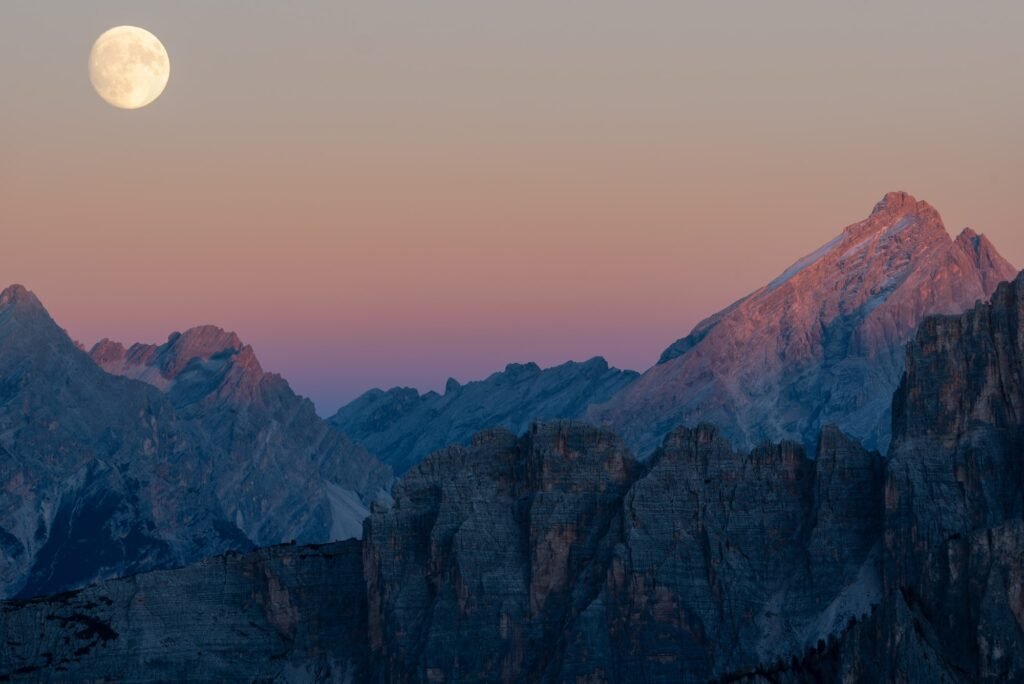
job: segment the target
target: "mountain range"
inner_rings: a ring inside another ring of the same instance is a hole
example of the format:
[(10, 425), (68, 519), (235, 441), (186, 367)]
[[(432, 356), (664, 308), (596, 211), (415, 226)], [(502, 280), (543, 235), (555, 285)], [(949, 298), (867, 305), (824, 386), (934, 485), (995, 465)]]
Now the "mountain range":
[(592, 403), (607, 400), (639, 377), (638, 373), (611, 368), (603, 358), (597, 357), (584, 362), (570, 362), (543, 370), (536, 363), (513, 364), (481, 381), (460, 384), (449, 378), (444, 394), (429, 392), (422, 394), (411, 388), (395, 388), (385, 391), (373, 389), (340, 409), (328, 422), (364, 446), (400, 475), (429, 454), (452, 444), (465, 444), (480, 429), (499, 426), (520, 434), (534, 420), (578, 417)]
[(477, 430), (500, 426), (519, 434), (530, 420), (579, 418), (614, 429), (641, 458), (648, 457), (675, 426), (712, 422), (739, 448), (750, 449), (764, 441), (795, 440), (813, 453), (822, 427), (833, 423), (871, 449), (886, 450), (890, 437), (890, 398), (903, 372), (904, 348), (921, 321), (931, 314), (958, 313), (989, 297), (999, 283), (1015, 277), (1016, 269), (1002, 257), (987, 238), (968, 229), (951, 239), (936, 209), (901, 191), (886, 194), (866, 219), (849, 226), (822, 247), (794, 264), (771, 282), (699, 323), (689, 334), (673, 343), (642, 376), (610, 369), (602, 358), (540, 370), (534, 365), (513, 365), (485, 380), (461, 386), (451, 380), (444, 395), (418, 393), (413, 389), (372, 390), (341, 409), (330, 422), (402, 472), (431, 451), (452, 443), (464, 443)]
[[(534, 420), (584, 419), (616, 431), (641, 461), (649, 456), (674, 426), (710, 422), (739, 449), (748, 450), (764, 441), (794, 440), (813, 455), (821, 428), (833, 423), (871, 449), (885, 450), (890, 436), (889, 398), (903, 370), (903, 347), (928, 314), (959, 312), (984, 299), (1014, 271), (985, 237), (966, 230), (951, 240), (933, 207), (904, 193), (890, 193), (862, 220), (758, 290), (711, 317), (667, 349), (657, 364), (642, 375), (612, 368), (601, 358), (544, 369), (534, 364), (513, 364), (483, 380), (462, 384), (450, 379), (443, 394), (408, 389), (371, 390), (325, 421), (277, 375), (264, 372), (253, 351), (235, 335), (210, 325), (172, 334), (165, 343), (124, 345), (104, 339), (84, 355), (52, 320), (35, 297), (17, 285), (4, 292), (0, 330), (6, 340), (0, 358), (8, 425), (0, 444), (12, 457), (4, 461), (7, 489), (0, 502), (0, 589), (6, 595), (31, 595), (80, 586), (96, 579), (180, 564), (229, 549), (271, 545), (287, 541), (322, 542), (359, 536), (371, 501), (388, 493), (392, 469), (401, 475), (433, 451), (468, 442), (477, 431), (499, 427), (520, 435)], [(94, 539), (86, 553), (63, 536)], [(39, 421), (52, 414), (49, 428)]]
[(6, 596), (51, 593), (102, 579), (190, 562), (228, 550), (293, 540), (313, 542), (357, 536), (369, 502), (391, 485), (391, 470), (318, 418), (310, 401), (295, 396), (281, 378), (263, 373), (249, 348), (218, 329), (202, 328), (175, 335), (162, 347), (134, 346), (130, 351), (105, 341), (92, 350), (95, 358), (128, 378), (106, 372), (57, 325), (36, 297), (23, 287), (12, 286), (0, 293), (0, 482), (0, 590)]
[(1024, 467), (1024, 273), (961, 315), (928, 317), (908, 345), (904, 374), (892, 400), (892, 445), (886, 458), (832, 427), (822, 429), (813, 459), (798, 442), (763, 444), (750, 451), (738, 450), (712, 425), (675, 428), (647, 460), (637, 459), (619, 437), (605, 429), (570, 420), (535, 424), (520, 436), (498, 428), (424, 458), (395, 485), (392, 498), (374, 502), (363, 539), (324, 547), (280, 547), (216, 558), (187, 568), (111, 581), (78, 592), (0, 604), (0, 673), (14, 681), (121, 676), (126, 681), (155, 681), (200, 675), (288, 681), (724, 682), (801, 684), (815, 682), (1003, 682), (1024, 680)]
[(1024, 681), (1024, 281), (985, 238), (968, 229), (951, 239), (934, 208), (904, 193), (889, 193), (870, 214), (766, 285), (701, 323), (642, 374), (610, 368), (602, 358), (548, 368), (515, 363), (479, 382), (448, 382), (444, 393), (373, 389), (326, 421), (279, 376), (264, 371), (253, 350), (232, 333), (207, 325), (172, 334), (162, 345), (100, 341), (88, 352), (72, 341), (29, 290), (11, 285), (0, 298), (0, 593), (0, 679), (157, 681), (204, 678), (289, 681), (787, 682), (852, 681)]

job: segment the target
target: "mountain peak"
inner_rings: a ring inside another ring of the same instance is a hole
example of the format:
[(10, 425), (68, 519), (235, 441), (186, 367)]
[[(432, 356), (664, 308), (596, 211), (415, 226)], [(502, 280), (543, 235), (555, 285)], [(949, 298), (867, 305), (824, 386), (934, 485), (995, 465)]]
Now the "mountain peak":
[(877, 202), (870, 215), (889, 214), (903, 213), (917, 208), (918, 202), (915, 197), (903, 191), (893, 191), (885, 194), (881, 200)]
[(888, 192), (874, 207), (870, 214), (866, 219), (848, 226), (844, 229), (841, 238), (858, 238), (864, 235), (875, 234), (912, 234), (916, 241), (948, 240), (948, 235), (939, 213), (932, 205), (925, 201), (920, 201), (904, 191)]
[(227, 350), (240, 351), (243, 345), (237, 334), (223, 329), (217, 326), (208, 324), (192, 327), (183, 332), (172, 333), (168, 338), (168, 345), (176, 348), (180, 355), (191, 357), (209, 357)]
[(998, 284), (1017, 272), (984, 237), (967, 230), (953, 241), (935, 208), (902, 191), (886, 194), (867, 218), (845, 228), (837, 237), (786, 269), (778, 278), (706, 320), (664, 352), (658, 364), (605, 405), (592, 407), (587, 417), (616, 425), (642, 452), (657, 445), (658, 436), (676, 425), (711, 419), (735, 442), (750, 447), (765, 439), (801, 439), (812, 450), (821, 425), (832, 421), (873, 448), (884, 448), (888, 441), (889, 393), (897, 387), (902, 370), (904, 346), (924, 316), (959, 312), (990, 296)]
[(965, 227), (957, 237), (957, 240), (965, 240), (975, 241), (982, 236), (969, 227)]
[(968, 252), (984, 258), (989, 258), (989, 255), (993, 255), (997, 260), (1004, 261), (992, 243), (984, 233), (978, 233), (969, 227), (965, 227), (955, 239), (955, 243)]
[(262, 371), (251, 349), (243, 344), (236, 334), (213, 325), (203, 325), (170, 334), (163, 345), (147, 344), (135, 344), (128, 348), (117, 342), (107, 339), (99, 341), (89, 353), (93, 360), (110, 373), (141, 380), (167, 391), (181, 373), (196, 359), (205, 362), (217, 358), (226, 363), (229, 356), (235, 366), (258, 377), (262, 375)]
[(965, 228), (957, 237), (954, 244), (964, 252), (970, 258), (980, 277), (985, 291), (991, 293), (1000, 282), (1012, 279), (1017, 272), (1016, 268), (1002, 256), (991, 242), (984, 234), (980, 234), (969, 228)]
[(977, 233), (972, 229), (966, 226), (955, 239), (956, 244), (970, 253), (977, 255), (989, 251), (995, 252), (994, 245), (982, 234)]
[(16, 306), (43, 309), (42, 305), (38, 298), (32, 292), (22, 285), (18, 284), (12, 284), (0, 293), (0, 307)]
[(119, 342), (114, 341), (107, 338), (103, 338), (94, 345), (88, 353), (98, 364), (102, 366), (106, 363), (119, 362), (127, 355), (127, 349)]

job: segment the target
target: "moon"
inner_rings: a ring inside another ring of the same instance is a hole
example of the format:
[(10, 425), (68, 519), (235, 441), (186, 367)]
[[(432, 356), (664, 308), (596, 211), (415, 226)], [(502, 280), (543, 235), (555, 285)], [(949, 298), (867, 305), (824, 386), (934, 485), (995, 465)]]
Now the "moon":
[(119, 26), (107, 30), (98, 37), (91, 50), (89, 60), (89, 74), (91, 82), (98, 95), (109, 104), (122, 109), (138, 109), (151, 103), (159, 97), (165, 88), (170, 74), (170, 63), (167, 51), (157, 37), (145, 29), (132, 26)]

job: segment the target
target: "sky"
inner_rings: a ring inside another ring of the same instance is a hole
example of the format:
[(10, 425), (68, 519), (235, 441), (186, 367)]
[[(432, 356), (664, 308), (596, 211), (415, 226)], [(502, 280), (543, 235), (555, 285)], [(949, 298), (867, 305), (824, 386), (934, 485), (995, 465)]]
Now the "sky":
[[(60, 2), (9, 0), (0, 5), (0, 284), (23, 283), (39, 296), (57, 321), (86, 346), (102, 338), (159, 343), (172, 331), (210, 322), (232, 330), (253, 346), (265, 369), (281, 373), (325, 415), (371, 386), (440, 389), (447, 378), (477, 380), (511, 362), (535, 361), (545, 366), (602, 355), (616, 366), (643, 370), (701, 319), (761, 285), (859, 219), (889, 190), (905, 190), (937, 206), (953, 234), (968, 225), (987, 234), (1011, 263), (1024, 266), (1024, 208), (1017, 197), (1024, 182), (1024, 3), (903, 2), (455, 1), (296, 1)], [(145, 109), (122, 111), (103, 103), (88, 82), (90, 45), (104, 30), (123, 23), (144, 27), (164, 42), (172, 72), (164, 95)]]

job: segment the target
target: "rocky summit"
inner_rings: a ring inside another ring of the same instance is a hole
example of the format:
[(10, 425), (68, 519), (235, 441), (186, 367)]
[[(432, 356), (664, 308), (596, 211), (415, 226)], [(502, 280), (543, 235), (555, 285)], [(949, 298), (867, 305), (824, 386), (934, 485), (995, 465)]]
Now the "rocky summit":
[(347, 437), (332, 429), (317, 416), (312, 402), (295, 394), (280, 375), (264, 372), (251, 346), (243, 344), (237, 335), (209, 325), (173, 333), (163, 345), (135, 344), (128, 348), (106, 339), (96, 344), (90, 353), (94, 361), (110, 373), (147, 382), (160, 390), (173, 405), (180, 424), (209, 457), (211, 484), (226, 516), (257, 546), (287, 541), (318, 542), (358, 537), (370, 502), (389, 488), (392, 471)]
[(221, 344), (227, 338), (204, 329), (201, 334), (175, 336), (165, 348), (119, 357), (109, 342), (94, 351), (103, 363), (139, 370), (136, 359), (159, 360), (159, 368), (140, 372), (150, 384), (105, 372), (57, 326), (38, 299), (23, 287), (13, 286), (0, 293), (0, 482), (0, 594), (30, 596), (79, 587), (97, 580), (192, 562), (224, 551), (297, 539), (313, 542), (358, 535), (365, 506), (391, 479), (390, 470), (317, 419), (310, 403), (295, 396), (282, 379), (263, 374), (248, 348)]
[[(893, 442), (886, 483), (885, 582), (892, 599), (875, 625), (865, 626), (864, 632), (876, 632), (890, 649), (882, 663), (894, 677), (913, 667), (932, 666), (937, 680), (1024, 681), (1024, 399), (1024, 274), (1012, 282), (1000, 285), (989, 304), (979, 304), (962, 315), (927, 319), (908, 348), (906, 373), (894, 400)], [(904, 621), (903, 629), (914, 632), (917, 643), (900, 643), (899, 619)], [(864, 669), (871, 654), (861, 654)]]
[(543, 370), (536, 363), (512, 364), (483, 380), (461, 384), (450, 378), (443, 394), (429, 392), (422, 394), (413, 388), (374, 389), (364, 394), (338, 411), (328, 422), (361, 444), (401, 474), (431, 453), (452, 444), (466, 444), (475, 433), (483, 429), (501, 427), (518, 434), (526, 430), (531, 421), (574, 418), (581, 415), (589, 404), (606, 400), (635, 380), (639, 374), (610, 367), (603, 358), (596, 357), (585, 362), (570, 362)]
[(927, 315), (959, 313), (988, 298), (999, 283), (1013, 278), (1017, 273), (985, 237), (968, 229), (951, 239), (936, 209), (902, 192), (887, 193), (865, 220), (849, 226), (827, 244), (791, 266), (775, 280), (697, 325), (692, 332), (666, 349), (658, 364), (606, 402), (588, 408), (586, 419), (615, 427), (640, 454), (647, 454), (674, 426), (708, 421), (717, 425), (736, 445), (749, 448), (765, 440), (792, 439), (812, 448), (822, 425), (833, 423), (869, 447), (885, 451), (890, 439), (890, 398), (903, 373), (904, 347)]

